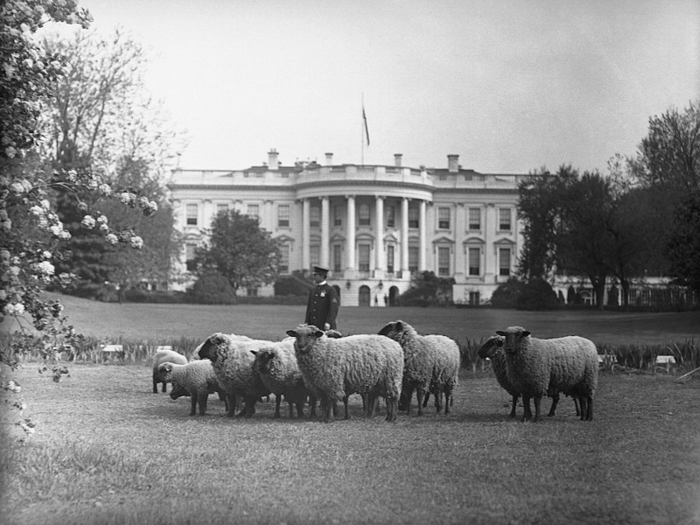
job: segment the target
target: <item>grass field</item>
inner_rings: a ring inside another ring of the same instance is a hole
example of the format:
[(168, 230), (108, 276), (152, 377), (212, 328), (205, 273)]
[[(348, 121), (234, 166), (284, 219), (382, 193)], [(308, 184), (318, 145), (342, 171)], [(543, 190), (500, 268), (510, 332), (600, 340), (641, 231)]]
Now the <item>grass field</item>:
[[(189, 417), (189, 399), (151, 393), (151, 371), (147, 365), (70, 365), (71, 375), (58, 384), (36, 372), (36, 364), (26, 362), (14, 375), (38, 431), (25, 447), (11, 442), (15, 429), (4, 419), (5, 441), (0, 458), (3, 493), (0, 520), (3, 524), (282, 524), (423, 524), (464, 523), (489, 524), (700, 524), (700, 378), (677, 384), (673, 375), (640, 373), (601, 374), (593, 422), (579, 422), (570, 399), (562, 399), (556, 416), (538, 424), (507, 420), (509, 398), (491, 375), (462, 370), (452, 415), (436, 415), (431, 407), (423, 417), (400, 415), (397, 424), (385, 423), (382, 414), (368, 421), (362, 414), (359, 396), (351, 397), (352, 419), (325, 424), (307, 420), (272, 419), (273, 403), (261, 403), (252, 419), (228, 419), (219, 400), (210, 396), (208, 416)], [(385, 322), (401, 318), (423, 331), (478, 339), (511, 324), (522, 324), (538, 335), (552, 336), (576, 333), (600, 342), (668, 342), (698, 337), (698, 313), (641, 315), (588, 312), (527, 313), (491, 310), (383, 309), (341, 309), (340, 326), (345, 333), (376, 332)], [(205, 337), (217, 330), (270, 338), (297, 324), (304, 310), (298, 307), (195, 307), (183, 305), (114, 305), (67, 299), (72, 322), (83, 332), (105, 338), (140, 338)]]

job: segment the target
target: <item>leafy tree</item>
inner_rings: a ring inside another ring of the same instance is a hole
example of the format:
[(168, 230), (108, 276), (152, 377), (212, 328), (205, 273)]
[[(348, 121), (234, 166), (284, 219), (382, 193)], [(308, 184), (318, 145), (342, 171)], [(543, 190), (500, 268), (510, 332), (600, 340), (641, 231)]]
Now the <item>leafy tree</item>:
[(195, 283), (190, 293), (194, 302), (200, 304), (236, 304), (237, 300), (236, 295), (229, 282), (224, 276), (215, 271), (207, 271), (200, 276)]
[(453, 278), (444, 278), (436, 276), (433, 271), (415, 272), (410, 288), (400, 296), (400, 304), (406, 306), (414, 305), (423, 306), (437, 305), (444, 306), (452, 303), (452, 288), (455, 282)]
[(226, 278), (235, 292), (241, 288), (256, 287), (273, 283), (277, 279), (279, 261), (281, 256), (277, 241), (272, 238), (270, 233), (260, 227), (258, 218), (245, 215), (235, 210), (220, 213), (213, 219), (205, 246), (197, 249), (195, 258), (199, 276), (214, 269)]
[(670, 238), (668, 245), (668, 255), (671, 262), (671, 273), (676, 276), (675, 283), (686, 286), (700, 293), (700, 191), (689, 194), (679, 205), (675, 217), (676, 229)]
[[(43, 102), (51, 98), (64, 72), (64, 56), (37, 45), (35, 34), (41, 26), (53, 20), (87, 26), (90, 20), (87, 12), (78, 10), (74, 0), (51, 1), (47, 0), (22, 1), (6, 0), (0, 4), (0, 49), (4, 72), (0, 77), (0, 232), (0, 322), (7, 331), (11, 322), (20, 328), (12, 334), (9, 350), (0, 352), (0, 361), (13, 367), (17, 366), (19, 356), (31, 350), (40, 352), (45, 359), (44, 370), (50, 366), (55, 382), (68, 370), (58, 363), (57, 356), (63, 345), (80, 345), (81, 337), (67, 322), (60, 301), (48, 301), (41, 294), (49, 284), (62, 285), (71, 282), (71, 275), (56, 272), (56, 263), (67, 257), (63, 247), (71, 235), (55, 211), (52, 195), (56, 189), (73, 192), (98, 192), (105, 196), (114, 195), (110, 186), (101, 179), (101, 173), (87, 165), (67, 170), (45, 168), (36, 152), (43, 141), (39, 124)], [(100, 234), (115, 243), (140, 248), (144, 241), (132, 232), (117, 232), (105, 222)], [(95, 216), (87, 206), (82, 223), (87, 227), (95, 227), (101, 216)], [(34, 423), (27, 417), (16, 422), (27, 435), (34, 433)], [(138, 208), (153, 211), (131, 192), (125, 191), (124, 195)], [(20, 390), (12, 380), (1, 384), (4, 390), (18, 396)], [(22, 414), (23, 404), (18, 398), (13, 404)], [(33, 326), (28, 326), (28, 316)]]

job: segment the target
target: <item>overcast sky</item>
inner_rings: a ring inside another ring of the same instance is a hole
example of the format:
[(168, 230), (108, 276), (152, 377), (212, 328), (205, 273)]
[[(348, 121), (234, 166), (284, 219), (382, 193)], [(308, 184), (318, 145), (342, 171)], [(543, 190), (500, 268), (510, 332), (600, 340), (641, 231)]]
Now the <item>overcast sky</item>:
[[(78, 0), (94, 15), (94, 27), (105, 33), (121, 27), (150, 50), (149, 84), (154, 95), (163, 99), (175, 122), (189, 133), (189, 145), (180, 158), (183, 169), (241, 169), (266, 162), (269, 149), (276, 148), (285, 166), (297, 160), (324, 160), (326, 151), (334, 153), (334, 163), (393, 164), (395, 153), (402, 153), (404, 166), (447, 167), (447, 154), (459, 154), (461, 166), (487, 173), (526, 173), (544, 166), (553, 170), (566, 163), (582, 170), (606, 170), (608, 159), (616, 153), (632, 157), (647, 131), (649, 118), (700, 99), (700, 3), (696, 0), (539, 1), (405, 0)], [(370, 146), (362, 145), (362, 99), (369, 126)]]

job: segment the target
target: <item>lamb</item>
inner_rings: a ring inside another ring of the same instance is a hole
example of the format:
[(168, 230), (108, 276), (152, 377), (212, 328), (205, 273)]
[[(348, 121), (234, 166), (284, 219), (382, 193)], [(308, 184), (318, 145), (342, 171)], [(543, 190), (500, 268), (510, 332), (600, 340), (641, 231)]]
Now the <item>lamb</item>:
[(314, 326), (303, 324), (292, 330), (288, 330), (286, 334), (296, 339), (294, 344), (297, 361), (306, 385), (321, 401), (324, 422), (330, 422), (332, 406), (339, 400), (343, 400), (345, 407), (345, 418), (349, 419), (348, 404), (348, 396), (354, 393), (367, 394), (372, 398), (368, 404), (368, 417), (373, 415), (373, 398), (378, 395), (386, 398), (387, 410), (386, 421), (395, 421), (404, 367), (402, 350), (399, 344), (382, 336), (369, 334), (353, 335), (337, 339), (326, 336), (324, 332)]
[(255, 404), (259, 398), (270, 394), (270, 390), (266, 387), (258, 373), (253, 370), (253, 363), (255, 358), (251, 350), (257, 350), (275, 344), (271, 341), (243, 339), (239, 336), (233, 336), (221, 333), (215, 333), (202, 344), (199, 350), (199, 358), (211, 360), (215, 374), (220, 386), (227, 392), (228, 406), (227, 416), (235, 415), (236, 396), (242, 396), (245, 402), (245, 406), (238, 415), (247, 417), (251, 417), (255, 412)]
[(296, 359), (294, 347), (294, 339), (290, 337), (267, 347), (251, 351), (255, 357), (253, 364), (253, 370), (257, 372), (268, 389), (276, 395), (276, 402), (274, 418), (280, 418), (280, 404), (283, 395), (289, 406), (289, 417), (294, 418), (294, 406), (296, 406), (298, 418), (304, 417), (303, 407), (309, 395), (311, 408), (310, 418), (315, 416), (315, 397), (306, 387)]
[(407, 413), (411, 414), (411, 401), (414, 389), (416, 390), (418, 405), (418, 416), (422, 415), (424, 405), (423, 401), (425, 395), (432, 391), (434, 395), (437, 413), (441, 412), (442, 393), (445, 397), (444, 414), (449, 413), (454, 389), (458, 383), (458, 375), (461, 357), (459, 347), (455, 341), (443, 335), (419, 335), (413, 327), (405, 322), (399, 320), (386, 324), (378, 333), (399, 343), (403, 350), (404, 358), (403, 393), (405, 397)]
[(199, 415), (205, 415), (209, 393), (221, 391), (211, 362), (207, 360), (197, 360), (186, 364), (162, 363), (159, 367), (159, 372), (165, 381), (172, 382), (176, 385), (171, 392), (171, 398), (176, 399), (184, 394), (183, 389), (191, 395), (191, 416), (196, 415), (196, 409), (199, 404)]
[[(493, 371), (500, 386), (512, 396), (512, 406), (509, 418), (515, 418), (516, 414), (516, 407), (520, 394), (510, 382), (507, 377), (506, 360), (505, 354), (503, 348), (505, 338), (499, 335), (495, 335), (488, 338), (479, 349), (478, 354), (481, 359), (490, 358)], [(550, 417), (555, 415), (555, 410), (559, 400), (559, 393), (555, 390), (551, 388), (548, 394), (554, 399), (548, 415)], [(573, 397), (576, 410), (576, 415), (580, 416), (578, 397)]]
[(171, 350), (165, 350), (160, 350), (154, 355), (153, 364), (153, 393), (158, 393), (158, 383), (162, 383), (162, 391), (164, 394), (167, 390), (167, 382), (161, 378), (158, 370), (161, 363), (169, 362), (177, 364), (187, 364), (187, 358), (183, 355)]
[(580, 404), (581, 420), (592, 420), (593, 412), (593, 397), (597, 386), (598, 372), (598, 356), (595, 344), (590, 340), (577, 336), (570, 336), (553, 339), (540, 339), (531, 337), (530, 332), (521, 327), (515, 326), (495, 332), (504, 338), (507, 376), (508, 380), (522, 396), (525, 411), (524, 420), (532, 419), (529, 403), (530, 397), (535, 399), (535, 421), (540, 421), (540, 404), (542, 396), (546, 395), (550, 389), (578, 398)]

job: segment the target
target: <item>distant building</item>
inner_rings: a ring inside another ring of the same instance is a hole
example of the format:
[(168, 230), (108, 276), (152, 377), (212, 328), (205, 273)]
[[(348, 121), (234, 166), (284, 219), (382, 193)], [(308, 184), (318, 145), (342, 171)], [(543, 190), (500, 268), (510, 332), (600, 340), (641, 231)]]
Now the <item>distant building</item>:
[[(196, 246), (202, 241), (201, 229), (209, 227), (212, 219), (219, 211), (232, 209), (259, 218), (261, 225), (280, 241), (282, 251), (281, 276), (297, 270), (308, 271), (314, 264), (329, 267), (329, 283), (339, 289), (343, 306), (395, 304), (398, 296), (410, 287), (412, 272), (432, 271), (439, 277), (454, 277), (453, 300), (458, 304), (484, 304), (495, 289), (514, 273), (523, 243), (521, 225), (517, 219), (518, 184), (527, 174), (484, 174), (459, 166), (459, 155), (447, 155), (447, 168), (402, 167), (402, 154), (396, 154), (393, 165), (334, 164), (332, 153), (326, 154), (325, 163), (308, 162), (287, 166), (280, 165), (278, 151), (269, 151), (267, 164), (238, 171), (175, 169), (169, 186), (179, 229), (185, 236), (180, 268), (185, 272), (191, 270)], [(247, 291), (251, 295), (272, 295), (272, 286)]]

